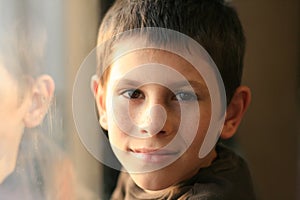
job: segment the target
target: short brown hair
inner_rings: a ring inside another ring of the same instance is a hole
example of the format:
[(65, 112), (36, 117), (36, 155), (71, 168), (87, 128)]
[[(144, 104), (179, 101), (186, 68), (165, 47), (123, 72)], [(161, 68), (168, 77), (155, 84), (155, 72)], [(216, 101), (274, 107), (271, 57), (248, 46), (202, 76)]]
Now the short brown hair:
[(122, 32), (133, 29), (147, 27), (160, 27), (175, 30), (187, 35), (195, 40), (205, 48), (216, 64), (219, 70), (223, 80), (227, 96), (227, 101), (230, 101), (237, 87), (241, 84), (241, 80), (243, 68), (243, 60), (245, 49), (245, 38), (241, 24), (235, 9), (222, 0), (188, 0), (184, 1), (180, 0), (117, 0), (109, 10), (105, 16), (99, 29), (98, 44), (99, 44)]

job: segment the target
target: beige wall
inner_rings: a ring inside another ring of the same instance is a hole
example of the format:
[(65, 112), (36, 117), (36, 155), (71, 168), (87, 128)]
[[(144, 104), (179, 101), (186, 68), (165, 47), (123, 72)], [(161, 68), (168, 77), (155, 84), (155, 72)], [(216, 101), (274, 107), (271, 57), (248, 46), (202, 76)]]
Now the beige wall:
[(96, 46), (96, 42), (99, 13), (99, 2), (96, 0), (66, 0), (64, 5), (65, 31), (65, 40), (66, 44), (65, 55), (66, 60), (65, 73), (66, 90), (65, 99), (65, 128), (70, 136), (68, 142), (70, 151), (78, 171), (80, 179), (86, 187), (96, 193), (100, 193), (101, 185), (100, 187), (101, 170), (99, 162), (90, 155), (80, 141), (74, 124), (72, 113), (72, 93), (73, 85), (77, 71), (84, 59), (92, 49)]
[(291, 200), (296, 199), (297, 159), (299, 159), (297, 152), (297, 141), (299, 133), (299, 119), (296, 118), (297, 107), (296, 92), (299, 81), (300, 63), (300, 28), (299, 0), (293, 0), (281, 1), (277, 0), (232, 0), (236, 6), (244, 27), (247, 39), (247, 49), (245, 61), (244, 83), (251, 87), (253, 94), (253, 101), (249, 110), (240, 128), (237, 138), (243, 153), (249, 162), (255, 182), (255, 186), (260, 199), (267, 200)]

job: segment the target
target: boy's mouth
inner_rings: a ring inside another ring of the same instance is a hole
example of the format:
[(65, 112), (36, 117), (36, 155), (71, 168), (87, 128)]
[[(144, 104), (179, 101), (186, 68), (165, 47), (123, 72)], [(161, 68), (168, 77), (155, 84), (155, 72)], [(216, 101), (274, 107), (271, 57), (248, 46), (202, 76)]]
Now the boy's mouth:
[(137, 149), (129, 149), (129, 153), (136, 158), (144, 162), (157, 163), (159, 163), (173, 158), (174, 160), (174, 157), (178, 156), (179, 152), (174, 150), (160, 149), (152, 149), (144, 148), (141, 148)]

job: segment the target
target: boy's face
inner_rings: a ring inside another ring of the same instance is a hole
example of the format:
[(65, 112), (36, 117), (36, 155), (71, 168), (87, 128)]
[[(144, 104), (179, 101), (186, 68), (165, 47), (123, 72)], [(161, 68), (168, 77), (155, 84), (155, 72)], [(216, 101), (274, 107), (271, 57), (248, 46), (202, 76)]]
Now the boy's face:
[(103, 102), (98, 105), (100, 112), (100, 122), (103, 127), (108, 130), (110, 142), (116, 155), (133, 179), (141, 188), (149, 190), (161, 190), (191, 177), (197, 173), (200, 168), (210, 165), (215, 156), (214, 150), (203, 159), (199, 159), (199, 151), (209, 125), (211, 116), (211, 102), (209, 92), (203, 79), (196, 69), (184, 59), (172, 53), (160, 50), (140, 50), (123, 55), (111, 65), (109, 74), (102, 96)]

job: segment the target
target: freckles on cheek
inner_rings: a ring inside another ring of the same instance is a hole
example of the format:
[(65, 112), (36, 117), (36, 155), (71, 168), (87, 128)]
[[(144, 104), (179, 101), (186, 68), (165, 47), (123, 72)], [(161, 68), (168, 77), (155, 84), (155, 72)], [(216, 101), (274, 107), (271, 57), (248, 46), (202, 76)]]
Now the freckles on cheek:
[(130, 106), (127, 100), (123, 97), (117, 97), (116, 96), (110, 101), (110, 105), (108, 105), (108, 110), (107, 114), (108, 122), (108, 126), (109, 132), (113, 133), (115, 138), (116, 134), (119, 138), (124, 138), (131, 134), (133, 132), (135, 125), (134, 120), (131, 116), (130, 111)]
[(110, 126), (108, 130), (109, 139), (111, 144), (118, 148), (123, 149), (125, 148), (128, 140), (128, 135), (124, 132), (121, 130), (115, 125), (116, 126)]

